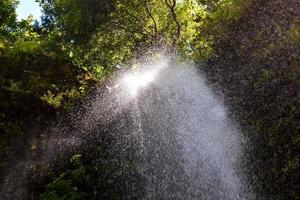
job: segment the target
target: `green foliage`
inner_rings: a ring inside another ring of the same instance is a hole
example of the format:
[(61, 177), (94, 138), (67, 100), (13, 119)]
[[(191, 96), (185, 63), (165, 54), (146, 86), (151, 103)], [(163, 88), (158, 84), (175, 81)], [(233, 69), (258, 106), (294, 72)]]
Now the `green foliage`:
[(54, 181), (48, 184), (45, 188), (44, 192), (40, 195), (40, 199), (43, 200), (79, 200), (90, 199), (94, 195), (92, 194), (89, 195), (83, 191), (81, 191), (81, 186), (88, 183), (88, 179), (89, 175), (86, 173), (86, 169), (82, 162), (81, 157), (81, 155), (77, 154), (79, 155), (75, 155), (69, 160), (70, 168), (65, 170), (65, 172), (61, 173)]
[[(225, 96), (232, 111), (248, 135), (251, 145), (249, 162), (244, 164), (250, 168), (249, 177), (253, 177), (252, 184), (259, 196), (265, 196), (269, 199), (298, 199), (297, 188), (297, 176), (300, 165), (297, 150), (299, 146), (298, 136), (299, 132), (299, 126), (297, 122), (299, 117), (299, 89), (300, 83), (299, 58), (299, 44), (297, 40), (298, 18), (295, 13), (284, 12), (279, 15), (274, 14), (278, 9), (286, 11), (293, 10), (291, 2), (277, 0), (266, 8), (263, 1), (251, 1), (251, 4), (245, 6), (246, 10), (236, 15), (225, 15), (232, 19), (227, 22), (228, 18), (216, 19), (222, 23), (212, 23), (209, 27), (220, 27), (221, 32), (212, 31), (213, 50), (216, 55), (208, 60), (208, 64), (202, 68), (207, 72), (209, 81), (219, 86)], [(213, 17), (219, 12), (217, 8), (213, 13)], [(229, 5), (231, 10), (235, 5)]]
[(54, 182), (48, 185), (45, 192), (40, 197), (41, 200), (83, 200), (86, 195), (84, 193), (80, 193), (76, 191), (76, 187), (75, 189), (70, 182), (63, 180), (59, 179)]
[(239, 19), (246, 11), (252, 4), (252, 0), (248, 1), (238, 0), (224, 0), (218, 2), (216, 8), (213, 12), (210, 12), (205, 23), (205, 25), (203, 29), (205, 30), (205, 34), (211, 34), (215, 37), (222, 37), (224, 33), (229, 27), (231, 25)]
[(180, 21), (181, 27), (181, 36), (178, 43), (178, 50), (181, 56), (185, 57), (188, 60), (199, 60), (203, 61), (209, 58), (212, 54), (211, 43), (198, 33), (200, 28), (204, 26), (204, 22), (208, 15), (208, 13), (204, 5), (199, 4), (194, 1), (183, 1), (183, 3), (178, 6), (178, 17)]
[[(41, 4), (46, 10), (44, 18), (56, 18), (57, 28), (61, 32), (64, 43), (67, 49), (72, 49), (70, 54), (78, 64), (92, 72), (95, 67), (99, 65), (104, 67), (108, 74), (115, 70), (115, 66), (125, 63), (137, 57), (141, 56), (138, 52), (144, 53), (153, 47), (171, 47), (176, 43), (179, 54), (183, 57), (190, 59), (196, 57), (207, 58), (212, 54), (211, 43), (202, 36), (198, 34), (199, 28), (203, 26), (207, 15), (207, 11), (206, 7), (194, 0), (187, 0), (176, 4), (174, 10), (170, 9), (165, 1), (158, 0), (128, 1), (103, 1), (91, 0), (83, 3), (75, 0), (70, 0), (66, 1), (41, 1)], [(98, 11), (105, 8), (103, 12)]]
[(53, 94), (49, 89), (47, 93), (47, 94), (41, 97), (41, 100), (45, 101), (47, 103), (55, 108), (56, 108), (60, 107), (61, 103), (61, 102), (63, 99), (62, 95), (60, 94), (57, 95)]
[(300, 20), (296, 21), (293, 23), (292, 24), (290, 27), (289, 31), (288, 32), (288, 36), (290, 40), (294, 43), (298, 44), (299, 46), (300, 42), (300, 21), (298, 21)]
[(58, 31), (54, 30), (50, 33), (38, 30), (33, 26), (33, 22), (31, 18), (18, 22), (15, 21), (15, 13), (16, 1), (1, 1), (1, 18), (3, 9), (8, 9), (12, 16), (6, 14), (7, 20), (2, 19), (0, 30), (0, 68), (1, 72), (0, 79), (0, 93), (1, 101), (0, 105), (1, 125), (0, 129), (1, 133), (0, 138), (0, 172), (6, 164), (7, 155), (13, 150), (13, 144), (17, 139), (25, 142), (28, 135), (27, 131), (29, 127), (37, 118), (46, 121), (51, 118), (55, 117), (54, 110), (71, 109), (81, 98), (85, 96), (94, 79), (85, 78), (89, 73), (75, 64), (75, 59), (70, 56), (70, 48), (62, 48), (61, 36), (63, 35)]
[(18, 2), (17, 0), (1, 0), (0, 3), (0, 40), (2, 36), (3, 37), (9, 37), (11, 33), (10, 30), (15, 28), (17, 23), (16, 22), (16, 14), (15, 10)]
[(72, 40), (76, 43), (81, 43), (88, 41), (89, 39), (101, 25), (101, 24), (105, 23), (112, 9), (113, 9), (112, 4), (113, 1), (107, 0), (89, 0), (85, 1), (75, 0), (39, 0), (40, 3), (44, 10), (45, 15), (43, 17), (43, 26), (48, 27), (57, 28), (62, 32), (64, 36), (68, 41)]

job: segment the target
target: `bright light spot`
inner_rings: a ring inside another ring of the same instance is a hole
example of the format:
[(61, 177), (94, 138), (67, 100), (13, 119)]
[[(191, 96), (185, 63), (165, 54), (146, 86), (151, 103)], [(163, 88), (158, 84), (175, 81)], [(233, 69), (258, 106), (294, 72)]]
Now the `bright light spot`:
[(138, 73), (128, 74), (125, 78), (124, 76), (124, 81), (126, 84), (129, 90), (129, 92), (133, 95), (131, 96), (136, 96), (137, 93), (140, 88), (144, 88), (145, 87), (155, 79), (157, 73), (156, 69), (155, 71), (150, 71), (142, 73)]
[(164, 68), (168, 67), (169, 60), (167, 59), (160, 59), (156, 62), (151, 64), (146, 64), (139, 67), (141, 68), (133, 68), (131, 72), (129, 72), (123, 76), (120, 80), (122, 82), (120, 82), (113, 88), (117, 88), (120, 85), (124, 86), (125, 91), (129, 93), (132, 97), (136, 97), (137, 94), (140, 89), (147, 87), (150, 83), (154, 81), (158, 75), (159, 72)]

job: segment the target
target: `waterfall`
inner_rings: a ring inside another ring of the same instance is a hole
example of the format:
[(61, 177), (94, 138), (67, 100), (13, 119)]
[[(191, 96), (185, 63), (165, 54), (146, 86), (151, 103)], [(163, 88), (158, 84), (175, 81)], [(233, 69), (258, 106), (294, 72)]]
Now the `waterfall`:
[[(12, 170), (6, 178), (1, 194), (9, 199), (19, 199), (26, 196), (24, 181), (26, 164), (31, 164), (42, 159), (47, 167), (51, 168), (51, 163), (58, 162), (58, 157), (66, 157), (75, 152), (88, 156), (92, 165), (98, 168), (99, 172), (95, 174), (95, 184), (99, 184), (98, 199), (109, 199), (113, 193), (105, 191), (116, 187), (120, 189), (112, 189), (121, 193), (121, 199), (181, 199), (185, 200), (192, 199), (222, 200), (251, 199), (247, 191), (249, 187), (241, 165), (245, 140), (234, 121), (228, 116), (226, 108), (219, 98), (207, 84), (205, 78), (193, 65), (183, 64), (172, 58), (163, 56), (155, 61), (146, 62), (136, 69), (128, 70), (115, 77), (106, 87), (99, 90), (82, 111), (74, 112), (71, 118), (71, 122), (66, 129), (64, 122), (50, 129), (48, 141), (44, 143), (40, 154), (35, 156), (35, 160), (20, 161), (23, 171)], [(114, 168), (105, 179), (101, 178), (105, 172), (100, 169)], [(106, 190), (102, 186), (104, 181)], [(17, 175), (22, 172), (22, 176)]]

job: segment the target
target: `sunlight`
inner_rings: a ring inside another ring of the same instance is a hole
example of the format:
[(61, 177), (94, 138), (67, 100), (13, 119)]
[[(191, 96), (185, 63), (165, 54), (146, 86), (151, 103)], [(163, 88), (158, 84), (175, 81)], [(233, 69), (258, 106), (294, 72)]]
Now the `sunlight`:
[(157, 72), (155, 71), (146, 71), (148, 72), (141, 73), (137, 73), (129, 74), (126, 76), (123, 79), (127, 86), (132, 96), (136, 96), (138, 92), (139, 88), (143, 88), (150, 84), (149, 83), (153, 82), (156, 76)]
[(164, 56), (160, 55), (160, 59), (158, 59), (159, 61), (154, 64), (148, 65), (143, 66), (141, 70), (134, 71), (125, 75), (121, 80), (125, 85), (127, 90), (129, 90), (129, 93), (134, 97), (136, 96), (139, 90), (146, 87), (152, 82), (154, 82), (160, 71), (168, 66), (169, 59), (166, 59)]

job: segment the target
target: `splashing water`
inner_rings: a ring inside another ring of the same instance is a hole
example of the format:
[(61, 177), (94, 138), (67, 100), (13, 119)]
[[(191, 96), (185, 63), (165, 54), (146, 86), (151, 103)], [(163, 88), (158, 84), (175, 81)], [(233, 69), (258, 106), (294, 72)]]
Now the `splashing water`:
[(227, 116), (224, 106), (207, 86), (204, 79), (193, 67), (188, 65), (182, 66), (172, 58), (163, 57), (158, 63), (145, 65), (140, 71), (131, 72), (121, 77), (117, 85), (119, 90), (112, 91), (113, 96), (117, 97), (118, 105), (122, 104), (121, 109), (126, 107), (125, 104), (130, 104), (131, 116), (134, 124), (130, 131), (137, 139), (135, 144), (140, 150), (141, 164), (141, 174), (146, 180), (146, 192), (145, 199), (242, 199), (246, 196), (244, 179), (238, 167), (242, 154), (241, 144), (244, 142), (240, 133)]
[[(245, 142), (236, 126), (230, 119), (223, 104), (205, 83), (205, 79), (192, 66), (179, 64), (176, 60), (166, 57), (162, 57), (156, 62), (149, 63), (138, 69), (125, 73), (110, 87), (104, 92), (100, 91), (83, 114), (81, 113), (74, 118), (73, 133), (68, 133), (66, 137), (64, 130), (60, 136), (61, 141), (75, 137), (78, 145), (72, 148), (79, 149), (93, 141), (101, 140), (103, 136), (103, 131), (112, 138), (109, 144), (113, 156), (121, 163), (114, 181), (123, 186), (125, 191), (121, 199), (205, 199), (209, 200), (222, 199), (249, 199), (248, 185), (240, 167), (243, 149), (241, 145)], [(54, 150), (61, 144), (57, 142), (46, 145), (42, 158), (51, 162), (49, 158), (55, 156)], [(103, 165), (102, 157), (94, 160), (94, 165)], [(129, 174), (135, 174), (126, 179), (118, 174)], [(142, 179), (132, 179), (136, 174)], [(71, 149), (64, 144), (63, 148)], [(102, 198), (109, 198), (103, 194)], [(137, 195), (142, 191), (142, 196)], [(142, 185), (142, 190), (138, 185)]]

